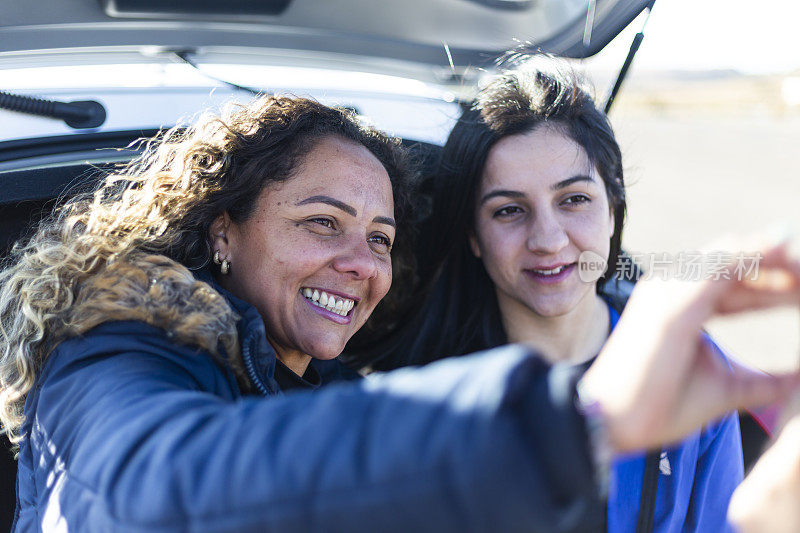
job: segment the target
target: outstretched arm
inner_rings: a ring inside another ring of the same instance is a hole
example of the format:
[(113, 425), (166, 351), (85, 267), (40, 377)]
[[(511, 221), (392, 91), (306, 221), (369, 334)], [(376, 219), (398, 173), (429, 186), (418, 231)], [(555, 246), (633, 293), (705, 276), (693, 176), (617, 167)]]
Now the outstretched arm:
[(353, 385), (332, 386), (315, 393), (288, 394), (281, 397), (234, 400), (224, 377), (206, 354), (172, 344), (163, 332), (133, 323), (114, 323), (99, 327), (89, 336), (64, 343), (48, 362), (31, 402), (30, 448), (21, 458), (20, 475), (36, 472), (40, 497), (48, 504), (42, 517), (47, 528), (62, 520), (73, 530), (301, 531), (452, 531), (475, 530), (565, 531), (589, 527), (602, 516), (596, 496), (582, 421), (573, 408), (569, 373), (563, 369), (552, 370), (518, 346), (393, 373)]

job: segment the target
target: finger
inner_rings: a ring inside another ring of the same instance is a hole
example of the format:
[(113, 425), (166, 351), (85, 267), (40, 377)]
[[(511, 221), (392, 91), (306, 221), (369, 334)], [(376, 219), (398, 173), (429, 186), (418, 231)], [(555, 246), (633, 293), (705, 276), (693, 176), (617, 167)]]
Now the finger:
[(721, 314), (727, 314), (751, 310), (756, 310), (785, 305), (795, 305), (800, 303), (800, 261), (789, 256), (785, 246), (779, 246), (769, 251), (760, 259), (760, 263), (751, 277), (736, 280), (724, 287), (717, 287), (709, 292), (714, 292), (718, 298), (715, 312)]
[(766, 265), (784, 263), (790, 256), (790, 244), (792, 239), (791, 234), (784, 231), (776, 232), (764, 232), (741, 235), (729, 235), (717, 240), (702, 248), (703, 252), (711, 252), (720, 250), (737, 251), (746, 255), (758, 254)]
[[(789, 242), (784, 240), (778, 243), (765, 243), (763, 239), (756, 238), (754, 239), (745, 239), (741, 242), (728, 242), (730, 246), (712, 247), (708, 249), (709, 254), (716, 252), (728, 257), (727, 263), (716, 265), (717, 281), (724, 284), (724, 280), (762, 280), (769, 277), (770, 272), (783, 271), (791, 277), (795, 283), (800, 279), (800, 262), (789, 253)], [(748, 266), (746, 273), (741, 270), (744, 265)]]
[(752, 288), (779, 291), (791, 290), (800, 286), (800, 261), (793, 259), (787, 259), (787, 261), (779, 263), (761, 263), (751, 277), (743, 277), (741, 281), (743, 286)]
[(672, 440), (676, 440), (693, 429), (736, 410), (752, 409), (781, 402), (793, 391), (800, 388), (800, 379), (797, 375), (785, 376), (759, 376), (735, 377), (728, 375), (707, 376), (697, 380), (688, 388), (670, 429)]
[(731, 375), (726, 386), (726, 391), (728, 407), (724, 410), (755, 408), (776, 402), (784, 402), (792, 392), (800, 389), (800, 374), (794, 374), (772, 376), (764, 374)]
[(761, 259), (760, 264), (766, 267), (790, 267), (798, 264), (797, 258), (790, 252), (791, 244), (787, 239), (777, 244), (760, 249), (755, 249), (757, 253), (761, 253)]
[(715, 310), (716, 314), (725, 315), (791, 305), (797, 305), (800, 301), (800, 292), (795, 288), (788, 290), (776, 290), (751, 287), (737, 287), (721, 295)]
[(782, 405), (778, 422), (776, 427), (777, 427), (776, 433), (780, 432), (785, 427), (787, 423), (793, 420), (800, 420), (800, 390), (793, 391)]

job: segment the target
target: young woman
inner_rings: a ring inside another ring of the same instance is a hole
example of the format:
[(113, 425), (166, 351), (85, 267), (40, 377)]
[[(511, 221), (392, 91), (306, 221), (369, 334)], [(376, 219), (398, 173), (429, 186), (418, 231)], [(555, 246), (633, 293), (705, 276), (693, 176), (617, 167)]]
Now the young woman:
[[(596, 106), (576, 75), (553, 58), (541, 57), (526, 66), (500, 75), (481, 91), (473, 108), (465, 110), (444, 147), (439, 172), (430, 186), (433, 198), (429, 227), (421, 232), (421, 279), (425, 284), (418, 314), (386, 344), (381, 344), (372, 366), (381, 369), (428, 362), (445, 355), (457, 355), (511, 343), (524, 343), (552, 362), (587, 364), (598, 354), (618, 321), (629, 287), (618, 279), (618, 265), (631, 268), (619, 251), (626, 206), (621, 153), (608, 120)], [(737, 416), (731, 413), (679, 443), (649, 456), (643, 453), (619, 458), (614, 465), (607, 509), (609, 531), (632, 531), (643, 528), (659, 531), (724, 531), (728, 500), (743, 475), (741, 444)], [(587, 279), (586, 259), (607, 261), (608, 268)], [(720, 352), (718, 364), (727, 365)]]

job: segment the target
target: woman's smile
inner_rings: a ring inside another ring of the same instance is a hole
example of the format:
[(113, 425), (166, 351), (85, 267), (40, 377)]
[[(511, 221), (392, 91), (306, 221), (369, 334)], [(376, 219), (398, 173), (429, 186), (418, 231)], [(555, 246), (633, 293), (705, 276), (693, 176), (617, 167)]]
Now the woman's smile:
[(572, 274), (575, 272), (576, 263), (570, 263), (568, 264), (563, 264), (551, 267), (542, 268), (524, 269), (524, 273), (531, 279), (537, 283), (545, 284), (547, 285), (560, 283), (568, 278)]
[(349, 297), (335, 291), (306, 287), (300, 291), (302, 296), (311, 306), (314, 311), (324, 317), (338, 324), (350, 324), (352, 317), (352, 312), (360, 299), (354, 296)]

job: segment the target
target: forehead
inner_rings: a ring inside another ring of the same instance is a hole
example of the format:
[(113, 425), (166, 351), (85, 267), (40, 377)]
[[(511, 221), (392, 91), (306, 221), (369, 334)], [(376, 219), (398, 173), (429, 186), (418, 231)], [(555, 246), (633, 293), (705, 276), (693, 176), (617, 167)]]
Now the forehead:
[(559, 127), (543, 126), (526, 133), (507, 136), (497, 141), (488, 154), (481, 182), (481, 189), (500, 185), (509, 186), (514, 185), (518, 187), (539, 185), (548, 186), (570, 177), (578, 175), (597, 176), (584, 148), (569, 137)]
[(319, 195), (329, 195), (354, 207), (360, 211), (380, 211), (391, 216), (393, 212), (393, 197), (390, 179), (386, 170), (377, 158), (363, 145), (342, 138), (330, 136), (315, 142), (300, 163), (292, 178), (273, 187), (269, 187), (266, 192), (274, 199), (278, 198), (295, 203), (310, 196)]

